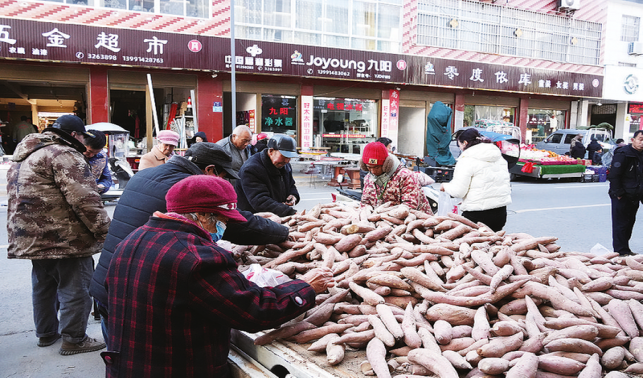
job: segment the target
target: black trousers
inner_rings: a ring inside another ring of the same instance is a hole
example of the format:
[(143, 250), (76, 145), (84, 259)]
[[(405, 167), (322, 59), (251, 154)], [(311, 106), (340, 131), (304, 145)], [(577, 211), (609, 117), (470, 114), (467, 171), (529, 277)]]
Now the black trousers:
[(502, 230), (506, 222), (507, 217), (506, 206), (492, 209), (477, 211), (463, 211), (462, 215), (466, 218), (470, 220), (475, 223), (482, 222), (496, 232)]
[(629, 245), (629, 241), (631, 237), (640, 201), (635, 201), (622, 197), (620, 200), (612, 197), (611, 200), (612, 229), (613, 245), (614, 251), (620, 254), (631, 253)]

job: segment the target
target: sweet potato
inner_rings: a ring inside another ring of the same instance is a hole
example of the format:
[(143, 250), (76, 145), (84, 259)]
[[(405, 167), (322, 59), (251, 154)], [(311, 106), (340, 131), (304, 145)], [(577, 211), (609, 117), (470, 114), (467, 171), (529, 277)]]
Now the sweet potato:
[(385, 325), (379, 317), (374, 315), (368, 315), (368, 320), (372, 327), (375, 332), (375, 336), (381, 340), (386, 346), (391, 347), (395, 345), (395, 338), (386, 327)]
[(334, 344), (340, 337), (336, 335), (330, 339), (326, 347), (326, 352), (328, 364), (332, 366), (340, 364), (343, 361), (345, 353), (345, 344)]
[(363, 299), (365, 303), (372, 305), (382, 304), (386, 302), (383, 297), (377, 294), (371, 290), (367, 288), (360, 286), (353, 282), (350, 282), (349, 285), (350, 289), (357, 295)]
[(593, 378), (600, 377), (602, 372), (603, 372), (603, 368), (600, 363), (600, 359), (598, 354), (593, 354), (585, 366), (585, 368), (578, 374), (578, 378)]
[(538, 357), (539, 361), (538, 368), (550, 372), (557, 373), (565, 375), (574, 375), (581, 371), (586, 365), (575, 360), (563, 357), (554, 356), (548, 355), (543, 355)]
[(531, 353), (525, 353), (519, 358), (514, 366), (507, 371), (505, 378), (535, 378), (539, 362), (538, 358), (535, 354)]
[(614, 299), (608, 303), (607, 307), (610, 315), (615, 319), (628, 336), (634, 338), (639, 336), (639, 331), (631, 310), (629, 305), (625, 302), (618, 299)]
[(488, 338), (490, 337), (490, 325), (488, 319), (487, 313), (485, 307), (479, 307), (476, 311), (474, 318), (474, 322), (472, 331), (471, 336), (477, 341), (481, 339)]
[(440, 349), (443, 351), (450, 350), (458, 352), (473, 345), (476, 341), (470, 337), (462, 337), (460, 338), (456, 338), (452, 339), (449, 343), (444, 345), (440, 345)]
[(577, 338), (586, 340), (591, 341), (598, 336), (598, 328), (594, 326), (590, 325), (575, 325), (559, 330), (552, 331), (542, 342), (546, 345), (555, 340), (566, 338)]
[(368, 344), (366, 348), (366, 355), (367, 359), (370, 364), (373, 371), (377, 376), (379, 378), (391, 378), (388, 366), (386, 363), (386, 348), (382, 341), (376, 337), (371, 340)]
[(643, 362), (643, 337), (636, 337), (631, 340), (629, 346), (629, 352), (635, 357), (637, 361), (642, 362)]
[(456, 369), (469, 369), (469, 370), (473, 369), (470, 363), (466, 361), (466, 359), (458, 353), (450, 350), (442, 351), (442, 356), (446, 358)]
[(404, 276), (410, 280), (419, 284), (429, 289), (442, 292), (447, 291), (442, 287), (442, 283), (435, 280), (432, 276), (421, 273), (418, 269), (410, 267), (403, 267), (400, 271)]
[(512, 321), (499, 321), (494, 324), (490, 331), (497, 336), (510, 336), (518, 333), (523, 331), (523, 329), (518, 322)]
[(447, 344), (451, 342), (452, 336), (452, 328), (451, 324), (444, 320), (440, 319), (436, 321), (433, 326), (434, 328), (434, 333), (435, 339), (437, 343), (442, 345)]
[(410, 352), (408, 356), (409, 361), (421, 365), (435, 374), (440, 378), (459, 378), (459, 375), (451, 363), (444, 357), (440, 354), (424, 348), (419, 348)]
[(405, 310), (404, 318), (402, 324), (402, 329), (404, 333), (404, 341), (406, 345), (412, 348), (417, 348), (421, 347), (422, 343), (417, 331), (415, 317), (413, 311), (413, 306), (409, 303)]
[(287, 339), (296, 343), (303, 344), (311, 341), (316, 340), (330, 333), (336, 333), (340, 334), (350, 328), (354, 326), (350, 324), (331, 324), (325, 326), (303, 331), (296, 335)]
[(364, 343), (369, 341), (375, 337), (375, 331), (371, 329), (366, 331), (359, 332), (347, 333), (343, 334), (335, 343), (343, 343), (347, 344), (356, 343)]
[(475, 310), (463, 307), (440, 303), (430, 307), (425, 315), (426, 319), (430, 321), (436, 321), (441, 319), (446, 321), (452, 325), (473, 325), (473, 319), (475, 315)]
[(618, 368), (623, 362), (625, 355), (625, 349), (620, 346), (611, 348), (604, 352), (603, 356), (601, 358), (601, 365), (608, 370), (612, 370)]
[(405, 290), (410, 291), (413, 289), (410, 285), (400, 278), (389, 274), (382, 274), (372, 277), (367, 281), (381, 286), (386, 286), (391, 288)]
[(337, 251), (341, 253), (350, 251), (360, 243), (362, 239), (362, 235), (354, 234), (345, 237), (335, 244), (334, 246)]
[(265, 345), (270, 343), (278, 339), (283, 339), (288, 338), (299, 333), (303, 331), (312, 329), (317, 327), (315, 325), (304, 321), (299, 322), (273, 330), (258, 337), (254, 341), (254, 345)]
[(596, 353), (602, 356), (603, 352), (597, 345), (589, 341), (581, 339), (575, 338), (563, 338), (552, 341), (544, 346), (550, 351), (560, 351), (580, 353)]
[(379, 304), (375, 307), (380, 318), (386, 327), (396, 340), (400, 340), (404, 337), (404, 333), (400, 325), (397, 321), (390, 307), (384, 304)]
[(499, 337), (492, 340), (487, 344), (480, 347), (477, 351), (479, 355), (485, 358), (501, 357), (508, 352), (513, 351), (519, 349), (523, 342), (523, 337), (522, 333), (507, 337)]
[(336, 333), (332, 333), (324, 336), (310, 345), (307, 350), (309, 351), (316, 352), (322, 352), (326, 350), (326, 347), (328, 343), (329, 343), (331, 339), (335, 340), (339, 339), (340, 336)]
[(440, 354), (441, 350), (434, 337), (432, 333), (425, 328), (421, 328), (418, 330), (418, 334), (422, 340), (422, 344), (424, 348), (431, 351), (431, 352)]
[(503, 373), (509, 369), (509, 361), (502, 358), (484, 358), (480, 360), (477, 366), (481, 371), (487, 374), (494, 375), (498, 375)]

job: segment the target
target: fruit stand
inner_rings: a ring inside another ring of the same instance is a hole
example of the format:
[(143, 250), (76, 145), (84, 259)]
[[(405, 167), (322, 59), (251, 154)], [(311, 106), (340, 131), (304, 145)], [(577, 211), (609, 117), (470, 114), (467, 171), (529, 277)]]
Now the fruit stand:
[(521, 158), (516, 165), (512, 167), (509, 171), (513, 178), (520, 176), (533, 177), (539, 179), (550, 179), (573, 178), (581, 179), (586, 169), (586, 167), (583, 160), (576, 159), (563, 155), (559, 155), (550, 151), (536, 149), (532, 146), (528, 145), (521, 145)]

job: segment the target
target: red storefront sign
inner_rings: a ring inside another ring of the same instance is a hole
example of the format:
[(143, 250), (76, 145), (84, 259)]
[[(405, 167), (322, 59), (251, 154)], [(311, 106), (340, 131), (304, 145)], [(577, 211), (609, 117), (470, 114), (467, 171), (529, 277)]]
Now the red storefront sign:
[[(581, 97), (602, 97), (603, 76), (569, 72), (461, 61), (429, 57), (267, 42), (237, 39), (236, 44), (235, 68), (237, 72), (286, 76), (332, 78), (388, 83), (454, 87)], [(119, 29), (106, 27), (35, 21), (0, 17), (0, 58), (110, 65), (226, 71), (230, 71), (233, 63), (230, 54), (230, 39), (200, 35), (156, 32), (148, 30)]]

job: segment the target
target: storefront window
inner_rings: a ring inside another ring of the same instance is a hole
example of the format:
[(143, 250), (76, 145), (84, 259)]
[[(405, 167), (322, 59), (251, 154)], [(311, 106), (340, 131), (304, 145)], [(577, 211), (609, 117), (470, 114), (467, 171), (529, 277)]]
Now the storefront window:
[(375, 140), (377, 136), (378, 114), (378, 108), (377, 101), (373, 100), (342, 98), (329, 98), (315, 97), (313, 101), (314, 114), (313, 131), (316, 146), (330, 147), (330, 152), (360, 153), (364, 145)]
[(531, 144), (537, 143), (543, 140), (552, 133), (558, 129), (565, 128), (565, 123), (566, 111), (546, 109), (528, 109), (528, 116), (527, 129), (525, 137), (525, 142)]
[(261, 131), (286, 134), (296, 138), (297, 122), (297, 97), (291, 96), (269, 95), (262, 95), (262, 124)]
[(486, 127), (501, 122), (508, 122), (514, 124), (515, 114), (515, 108), (509, 107), (475, 105), (465, 105), (464, 123), (464, 127), (472, 126), (481, 127)]
[(636, 131), (641, 129), (641, 124), (643, 113), (643, 103), (638, 103), (630, 102), (628, 105), (628, 113), (631, 118), (630, 123), (629, 134), (629, 138), (633, 137), (633, 135)]

